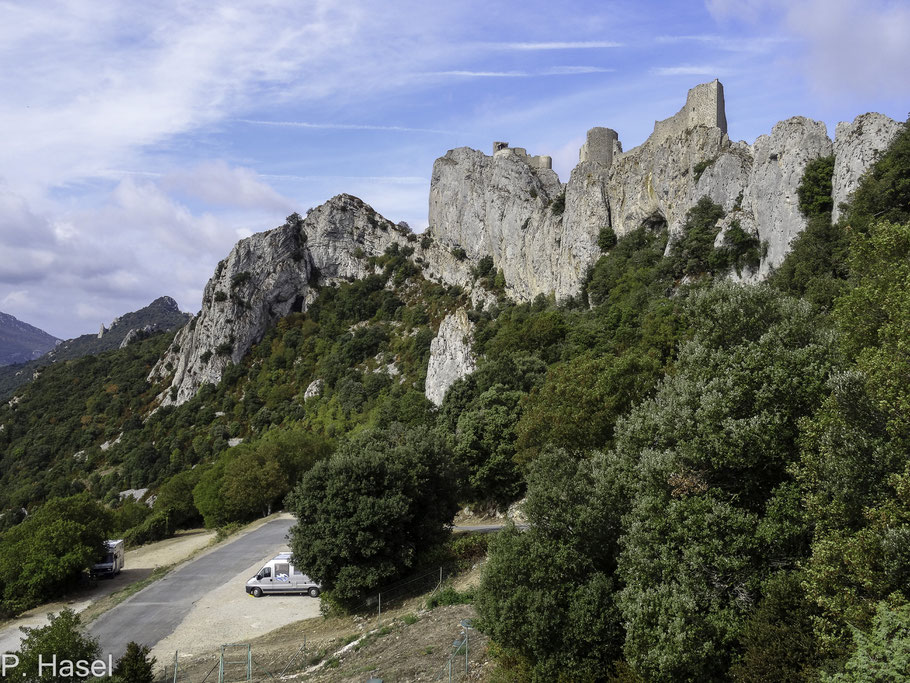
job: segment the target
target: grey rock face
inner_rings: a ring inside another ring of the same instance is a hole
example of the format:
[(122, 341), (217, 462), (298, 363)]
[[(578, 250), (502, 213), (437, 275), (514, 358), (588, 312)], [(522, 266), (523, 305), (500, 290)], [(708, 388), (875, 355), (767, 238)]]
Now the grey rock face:
[(432, 341), (425, 387), (425, 396), (437, 406), (441, 405), (448, 389), (455, 381), (473, 372), (476, 366), (471, 350), (471, 337), (474, 325), (469, 321), (465, 309), (460, 309), (443, 319), (437, 335)]
[(841, 216), (840, 205), (849, 200), (850, 196), (857, 188), (862, 176), (878, 157), (890, 144), (901, 130), (902, 124), (886, 116), (876, 113), (866, 113), (855, 118), (852, 123), (840, 122), (836, 128), (834, 146), (835, 162), (833, 178), (833, 196), (834, 206), (831, 219), (837, 221)]
[(154, 381), (174, 374), (169, 390), (162, 395), (162, 405), (183, 403), (194, 395), (202, 384), (219, 382), (226, 365), (240, 361), (253, 344), (261, 339), (267, 329), (280, 318), (292, 312), (303, 310), (309, 292), (308, 283), (312, 269), (304, 235), (299, 225), (288, 223), (274, 230), (256, 234), (239, 242), (221, 263), (205, 288), (201, 312), (178, 332), (170, 348), (152, 370), (149, 379)]
[(368, 257), (382, 255), (392, 244), (415, 249), (415, 259), (424, 265), (426, 275), (448, 283), (468, 284), (470, 263), (462, 263), (432, 240), (425, 248), (417, 236), (385, 219), (361, 200), (349, 195), (339, 195), (309, 213), (305, 219), (294, 219), (273, 230), (256, 234), (239, 242), (221, 263), (205, 288), (201, 312), (178, 332), (171, 346), (149, 374), (149, 381), (170, 380), (168, 388), (160, 397), (161, 405), (181, 404), (193, 396), (204, 383), (218, 383), (227, 365), (238, 362), (277, 320), (293, 312), (304, 312), (317, 294), (312, 286), (362, 278), (373, 273)]
[(802, 117), (794, 117), (775, 125), (770, 136), (760, 136), (752, 146), (753, 166), (748, 185), (745, 189), (743, 207), (756, 227), (760, 239), (768, 245), (766, 257), (762, 261), (758, 277), (763, 277), (780, 264), (789, 251), (790, 243), (806, 226), (806, 220), (799, 210), (797, 191), (807, 164), (813, 159), (831, 155), (833, 147), (823, 123)]
[(320, 396), (323, 390), (324, 382), (322, 379), (315, 379), (307, 387), (304, 393), (304, 400)]
[[(355, 197), (340, 194), (305, 217), (239, 242), (207, 285), (201, 313), (177, 334), (174, 344), (152, 371), (150, 379), (171, 379), (161, 403), (183, 403), (205, 382), (218, 382), (226, 365), (238, 361), (279, 317), (305, 309), (316, 295), (311, 285), (363, 278), (374, 272), (368, 257), (380, 255), (393, 245), (414, 249), (413, 258), (430, 280), (466, 287), (475, 306), (493, 304), (496, 296), (474, 285), (471, 268), (479, 259), (490, 256), (505, 278), (508, 297), (526, 302), (541, 294), (562, 300), (578, 293), (587, 272), (601, 254), (596, 241), (601, 228), (610, 227), (620, 237), (645, 224), (666, 225), (672, 237), (680, 233), (688, 211), (705, 195), (726, 210), (717, 243), (734, 224), (760, 239), (766, 247), (759, 269), (730, 277), (758, 281), (780, 264), (806, 223), (798, 208), (797, 189), (808, 161), (835, 153), (834, 202), (845, 200), (863, 173), (898, 132), (900, 124), (876, 114), (865, 114), (850, 124), (839, 124), (836, 144), (828, 138), (824, 124), (801, 117), (785, 120), (750, 145), (727, 137), (723, 86), (716, 80), (691, 89), (680, 112), (657, 123), (648, 141), (624, 154), (616, 133), (609, 128), (592, 128), (580, 153), (581, 160), (565, 185), (549, 167), (548, 157), (529, 155), (526, 150), (495, 142), (493, 156), (465, 147), (451, 150), (434, 162), (429, 201), (429, 228), (423, 236), (412, 235), (406, 226), (393, 224)], [(446, 318), (435, 341), (427, 383), (427, 397), (439, 404), (452, 381), (474, 369), (469, 347), (470, 325), (463, 313)]]
[(554, 294), (561, 299), (576, 293), (596, 250), (596, 237), (600, 228), (610, 224), (606, 190), (606, 166), (593, 162), (583, 162), (573, 173), (567, 186), (563, 186), (554, 171), (532, 167), (527, 156), (512, 149), (501, 149), (492, 157), (468, 148), (459, 148), (449, 152), (434, 163), (429, 208), (430, 234), (449, 250), (463, 249), (471, 262), (490, 254), (495, 267), (503, 271), (508, 296), (518, 300), (529, 300), (540, 294)]

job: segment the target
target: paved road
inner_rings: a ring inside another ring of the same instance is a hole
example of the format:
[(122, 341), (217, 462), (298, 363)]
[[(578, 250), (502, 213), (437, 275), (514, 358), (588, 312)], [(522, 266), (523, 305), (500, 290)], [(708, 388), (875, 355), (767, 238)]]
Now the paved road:
[(194, 603), (206, 593), (220, 586), (254, 563), (286, 543), (286, 535), (295, 520), (279, 518), (195, 560), (172, 572), (99, 617), (89, 627), (90, 634), (99, 639), (103, 657), (112, 654), (115, 660), (121, 656), (130, 640), (151, 646), (172, 633), (190, 611)]

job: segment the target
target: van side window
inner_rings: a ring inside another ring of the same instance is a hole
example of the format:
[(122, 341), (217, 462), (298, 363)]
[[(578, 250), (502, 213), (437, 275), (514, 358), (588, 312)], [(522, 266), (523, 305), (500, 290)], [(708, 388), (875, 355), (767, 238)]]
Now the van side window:
[(275, 577), (288, 576), (289, 570), (288, 563), (275, 563)]
[(267, 577), (271, 577), (271, 568), (269, 567), (264, 567), (261, 571), (260, 573), (263, 578)]
[(296, 575), (300, 575), (303, 573), (302, 572), (298, 567), (294, 566), (293, 567), (293, 574)]

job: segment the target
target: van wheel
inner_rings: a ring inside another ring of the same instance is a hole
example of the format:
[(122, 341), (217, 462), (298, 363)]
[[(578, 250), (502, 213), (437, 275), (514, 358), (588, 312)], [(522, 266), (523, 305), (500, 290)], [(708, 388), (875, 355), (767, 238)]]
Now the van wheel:
[(252, 595), (257, 598), (261, 597), (263, 594), (262, 590), (258, 587), (254, 587), (252, 591)]
[(309, 597), (316, 598), (320, 595), (320, 591), (319, 588), (313, 587), (308, 590)]

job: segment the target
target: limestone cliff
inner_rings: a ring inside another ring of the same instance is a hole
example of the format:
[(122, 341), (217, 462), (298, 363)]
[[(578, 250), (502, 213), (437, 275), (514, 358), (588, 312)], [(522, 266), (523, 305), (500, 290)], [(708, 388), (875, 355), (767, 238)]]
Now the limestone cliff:
[[(492, 156), (466, 147), (451, 150), (433, 164), (429, 201), (429, 229), (420, 237), (384, 218), (356, 197), (340, 195), (301, 218), (294, 214), (285, 225), (239, 242), (206, 286), (201, 313), (180, 332), (149, 378), (170, 381), (161, 401), (178, 404), (191, 397), (202, 383), (218, 381), (227, 363), (237, 362), (279, 317), (305, 309), (315, 296), (313, 286), (364, 277), (374, 271), (368, 257), (380, 255), (392, 244), (410, 247), (426, 278), (468, 289), (475, 306), (493, 303), (496, 297), (475, 285), (470, 269), (484, 256), (504, 275), (507, 296), (523, 302), (542, 294), (561, 300), (579, 293), (588, 270), (601, 255), (596, 241), (601, 230), (609, 227), (620, 237), (643, 225), (667, 226), (672, 238), (681, 231), (688, 210), (706, 195), (728, 214), (720, 223), (721, 234), (734, 224), (760, 239), (764, 246), (760, 267), (737, 276), (752, 281), (762, 279), (781, 263), (806, 223), (798, 208), (797, 190), (807, 163), (816, 158), (835, 154), (834, 203), (845, 201), (863, 173), (897, 133), (900, 124), (878, 114), (861, 115), (852, 124), (839, 124), (835, 143), (828, 138), (824, 123), (800, 117), (786, 119), (751, 144), (728, 139), (723, 86), (717, 80), (690, 89), (684, 106), (674, 116), (655, 122), (653, 134), (639, 146), (624, 153), (617, 132), (601, 126), (590, 130), (567, 184), (560, 181), (547, 156), (532, 156), (503, 142), (495, 142)], [(463, 312), (445, 319), (436, 340), (427, 383), (427, 397), (438, 404), (451, 383), (474, 367), (468, 344), (469, 324)]]
[(852, 123), (841, 122), (836, 126), (834, 146), (835, 163), (833, 179), (833, 192), (834, 208), (832, 214), (833, 221), (837, 221), (841, 214), (840, 205), (848, 200), (857, 187), (863, 174), (889, 145), (901, 129), (902, 124), (878, 113), (867, 113), (856, 117)]
[(180, 404), (192, 397), (202, 384), (218, 382), (228, 364), (238, 362), (278, 319), (291, 313), (304, 311), (316, 296), (314, 287), (341, 281), (362, 278), (374, 272), (368, 257), (382, 255), (390, 245), (409, 246), (415, 250), (414, 259), (423, 265), (427, 277), (450, 283), (468, 284), (470, 263), (463, 262), (431, 240), (424, 244), (414, 235), (384, 218), (358, 198), (348, 195), (338, 195), (312, 211), (303, 220), (295, 214), (283, 225), (269, 231), (256, 234), (237, 243), (227, 258), (219, 264), (205, 289), (200, 313), (178, 332), (172, 345), (151, 371), (149, 381), (168, 381), (168, 389), (160, 396), (162, 405)]
[(441, 405), (448, 389), (455, 381), (473, 372), (476, 367), (471, 348), (473, 325), (469, 320), (464, 309), (460, 309), (443, 319), (437, 335), (431, 342), (430, 355), (425, 386), (425, 396), (437, 406)]

